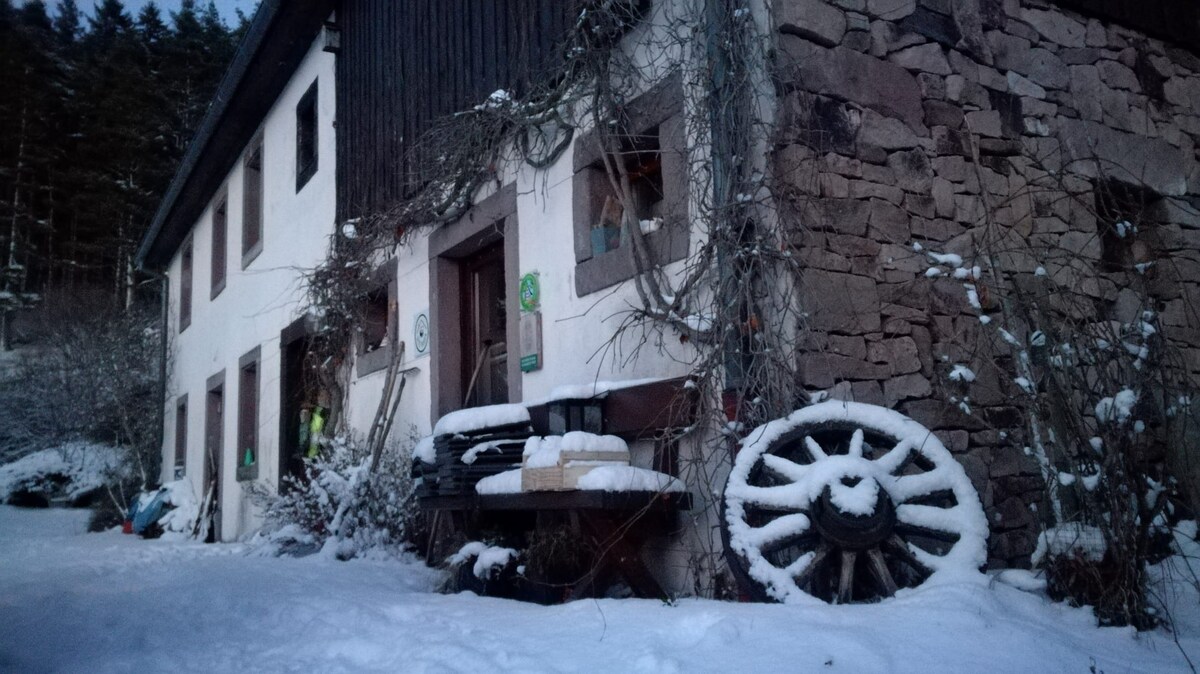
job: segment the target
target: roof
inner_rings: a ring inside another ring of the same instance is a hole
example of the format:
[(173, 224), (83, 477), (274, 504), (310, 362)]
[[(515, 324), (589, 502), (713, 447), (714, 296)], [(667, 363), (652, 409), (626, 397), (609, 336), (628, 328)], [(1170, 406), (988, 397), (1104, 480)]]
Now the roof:
[(139, 268), (161, 268), (170, 259), (229, 172), (306, 53), (334, 8), (335, 0), (262, 0), (212, 101), (157, 210), (137, 253), (136, 261)]

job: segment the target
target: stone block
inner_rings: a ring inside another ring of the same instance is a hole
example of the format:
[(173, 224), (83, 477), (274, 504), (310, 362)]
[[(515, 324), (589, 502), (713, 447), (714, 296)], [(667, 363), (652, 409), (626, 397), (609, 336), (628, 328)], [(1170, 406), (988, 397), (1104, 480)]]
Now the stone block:
[(866, 12), (870, 15), (889, 21), (897, 21), (912, 14), (916, 9), (917, 4), (916, 0), (867, 0), (866, 5)]
[(862, 334), (878, 331), (881, 327), (879, 294), (873, 279), (841, 273), (821, 271), (809, 271), (804, 275), (803, 286), (804, 306), (808, 307), (810, 328), (846, 334)]
[(919, 149), (892, 153), (888, 159), (887, 165), (892, 171), (895, 176), (896, 185), (905, 191), (923, 194), (927, 194), (931, 188), (932, 172), (929, 160), (925, 153)]
[(990, 137), (1001, 137), (1003, 134), (1001, 127), (1001, 120), (1000, 113), (996, 110), (979, 110), (966, 113), (965, 118), (966, 127), (973, 133)]
[(954, 189), (952, 184), (948, 181), (940, 177), (936, 177), (932, 180), (931, 189), (931, 194), (935, 204), (936, 216), (943, 218), (952, 218), (955, 212), (954, 199)]
[(1021, 18), (1038, 32), (1045, 39), (1065, 47), (1083, 47), (1086, 43), (1086, 28), (1084, 24), (1070, 17), (1060, 10), (1044, 10), (1027, 8), (1021, 10)]
[[(864, 107), (901, 118), (914, 130), (921, 130), (923, 114), (920, 89), (912, 75), (902, 68), (877, 58), (843, 47), (827, 49), (794, 35), (781, 35), (779, 40), (785, 77), (791, 79), (796, 86), (818, 94), (825, 94), (848, 100)], [(894, 5), (896, 0), (887, 0)]]
[(885, 405), (885, 400), (883, 392), (878, 381), (855, 381), (850, 384), (851, 394), (853, 401), (869, 404), (880, 405)]
[(911, 337), (903, 336), (895, 338), (883, 340), (867, 344), (867, 359), (876, 363), (886, 363), (891, 369), (891, 374), (898, 375), (920, 372), (921, 366), (916, 343)]
[(952, 16), (950, 11), (940, 11), (932, 9), (924, 5), (920, 5), (908, 16), (899, 21), (897, 25), (901, 30), (923, 36), (949, 48), (954, 48), (961, 38), (961, 33)]
[(932, 430), (962, 429), (967, 430), (982, 430), (986, 427), (980, 420), (963, 412), (955, 405), (938, 400), (928, 399), (905, 402), (901, 406), (902, 412)]
[(1088, 20), (1085, 32), (1085, 45), (1089, 47), (1106, 47), (1108, 43), (1107, 38), (1107, 33), (1102, 23), (1098, 20), (1093, 18)]
[(1059, 137), (1065, 158), (1070, 161), (1072, 170), (1092, 178), (1107, 177), (1145, 186), (1161, 195), (1178, 196), (1188, 192), (1188, 177), (1196, 170), (1196, 161), (1165, 141), (1117, 131), (1089, 121), (1062, 119), (1059, 123)]
[(929, 73), (940, 75), (949, 75), (952, 71), (941, 46), (936, 43), (926, 43), (926, 44), (909, 47), (890, 54), (888, 58), (895, 64), (911, 71)]
[(869, 235), (878, 241), (902, 244), (906, 244), (911, 240), (910, 219), (909, 214), (892, 203), (881, 199), (872, 199), (870, 202)]
[(850, 181), (850, 197), (854, 199), (882, 199), (896, 205), (903, 203), (904, 193), (900, 188), (861, 180)]
[(1102, 50), (1091, 48), (1084, 48), (1080, 49), (1063, 49), (1058, 53), (1063, 62), (1068, 65), (1094, 65), (1100, 60), (1103, 54)]
[(847, 20), (844, 12), (823, 0), (791, 0), (773, 5), (774, 16), (780, 32), (799, 36), (826, 47), (834, 47), (840, 44), (847, 29)]
[(1009, 71), (1006, 76), (1006, 80), (1008, 84), (1008, 90), (1019, 96), (1033, 97), (1039, 99), (1044, 99), (1046, 95), (1046, 91), (1043, 87), (1023, 76), (1013, 71)]
[(830, 353), (806, 353), (799, 357), (799, 373), (804, 386), (810, 388), (828, 388), (841, 381), (874, 380), (886, 379), (889, 375), (885, 366)]
[(818, 180), (820, 188), (820, 193), (822, 197), (831, 198), (847, 198), (849, 194), (848, 180), (844, 177), (833, 173), (821, 173)]
[(938, 100), (926, 100), (923, 105), (925, 112), (925, 122), (928, 127), (943, 126), (956, 129), (961, 127), (964, 119), (964, 113), (960, 106)]
[(1141, 86), (1137, 76), (1132, 69), (1116, 61), (1102, 60), (1096, 64), (1103, 82), (1109, 87), (1137, 92), (1141, 92)]
[(932, 394), (932, 388), (928, 380), (919, 374), (908, 374), (883, 380), (883, 395), (885, 406), (892, 407), (902, 401), (924, 398)]
[(905, 149), (917, 146), (917, 136), (909, 126), (899, 119), (892, 117), (886, 117), (873, 112), (866, 112), (863, 116), (858, 135), (858, 142), (887, 150)]
[(1031, 47), (1029, 41), (997, 31), (988, 34), (988, 42), (994, 55), (997, 67), (1007, 70), (1014, 70), (1044, 87), (1061, 89), (1066, 87), (1069, 81), (1065, 65), (1059, 57), (1047, 49)]

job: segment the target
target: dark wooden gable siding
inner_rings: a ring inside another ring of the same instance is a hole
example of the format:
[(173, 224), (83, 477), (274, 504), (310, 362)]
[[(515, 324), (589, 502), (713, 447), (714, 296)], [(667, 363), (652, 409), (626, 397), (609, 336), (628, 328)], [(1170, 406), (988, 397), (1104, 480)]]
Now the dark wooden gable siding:
[(558, 61), (558, 45), (576, 16), (577, 0), (343, 0), (336, 15), (342, 39), (337, 65), (337, 149), (338, 218), (343, 219), (373, 212), (399, 199), (413, 183), (411, 167), (405, 165), (406, 143), (418, 137), (437, 118), (476, 105), (497, 89), (523, 90), (532, 77), (551, 72)]

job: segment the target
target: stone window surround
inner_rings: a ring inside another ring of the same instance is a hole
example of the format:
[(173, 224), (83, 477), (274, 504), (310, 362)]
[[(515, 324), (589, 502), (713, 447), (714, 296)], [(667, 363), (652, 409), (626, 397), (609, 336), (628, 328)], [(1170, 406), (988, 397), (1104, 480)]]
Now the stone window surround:
[[(237, 442), (233, 458), (236, 469), (236, 480), (243, 481), (257, 479), (260, 454), (258, 425), (261, 399), (261, 384), (262, 380), (261, 363), (261, 346), (256, 346), (240, 357), (238, 363), (238, 375)], [(255, 366), (255, 384), (253, 394), (253, 419), (248, 419), (244, 406), (243, 396), (246, 392), (243, 387), (244, 382), (243, 375), (248, 366)], [(243, 443), (251, 433), (253, 438), (254, 463), (248, 466), (242, 465)]]
[(513, 350), (519, 342), (520, 311), (516, 289), (519, 277), (518, 219), (515, 184), (510, 183), (477, 204), (456, 221), (434, 230), (429, 236), (430, 286), (430, 322), (433, 327), (431, 363), (431, 413), (434, 420), (445, 414), (462, 408), (463, 392), (459, 379), (462, 357), (459, 346), (462, 336), (461, 310), (459, 306), (460, 260), (503, 239), (506, 291), (506, 341), (512, 345), (507, 364), (508, 396), (510, 403), (521, 400), (522, 374)]
[(387, 326), (388, 344), (369, 352), (365, 352), (365, 336), (360, 330), (355, 338), (355, 355), (356, 375), (360, 378), (386, 368), (391, 361), (393, 352), (398, 342), (398, 288), (396, 278), (397, 261), (393, 258), (389, 258), (372, 273), (372, 286), (377, 292), (386, 288), (387, 302)]
[[(241, 266), (244, 270), (256, 259), (263, 249), (265, 213), (265, 182), (264, 178), (265, 168), (265, 157), (263, 137), (261, 130), (251, 142), (243, 162), (243, 173), (242, 184), (243, 188), (242, 203), (242, 251)], [(252, 161), (257, 158), (258, 168), (257, 203), (257, 239), (251, 243), (247, 240), (247, 229), (248, 215), (251, 206), (248, 202), (251, 192), (251, 186), (248, 180)]]
[(187, 452), (188, 410), (188, 395), (185, 393), (178, 396), (176, 400), (175, 413), (174, 472), (174, 478), (178, 479), (186, 473)]
[(190, 233), (180, 247), (180, 278), (179, 333), (183, 333), (191, 325), (191, 320), (194, 290), (194, 254), (193, 237)]
[[(646, 236), (647, 243), (655, 259), (664, 264), (684, 259), (689, 244), (686, 128), (684, 124), (682, 84), (677, 72), (632, 101), (626, 108), (631, 127), (638, 134), (657, 127), (662, 164), (665, 222), (661, 229)], [(590, 130), (576, 140), (573, 161), (573, 224), (576, 264), (575, 275), (576, 294), (581, 297), (633, 277), (637, 273), (629, 247), (620, 247), (596, 256), (592, 256), (590, 231), (602, 205), (600, 196), (609, 193), (609, 181), (602, 164), (602, 151), (597, 130)]]
[[(319, 162), (319, 120), (318, 87), (319, 79), (315, 79), (300, 98), (295, 109), (296, 131), (296, 193), (300, 192), (318, 170)], [(303, 163), (302, 149), (307, 145), (311, 152), (311, 157), (307, 162)], [(309, 124), (308, 128), (304, 128), (304, 123)], [(310, 138), (305, 138), (305, 130)]]
[(226, 287), (228, 275), (228, 243), (229, 221), (228, 194), (227, 187), (222, 187), (214, 200), (210, 218), (212, 230), (211, 234), (210, 301), (217, 298)]

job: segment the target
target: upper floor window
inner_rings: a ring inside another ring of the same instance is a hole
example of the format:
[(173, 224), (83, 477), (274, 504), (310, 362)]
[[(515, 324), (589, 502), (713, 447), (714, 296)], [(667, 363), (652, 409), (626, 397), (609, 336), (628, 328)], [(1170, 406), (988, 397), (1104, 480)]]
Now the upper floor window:
[(302, 97), (296, 107), (297, 150), (296, 159), (296, 189), (298, 193), (315, 173), (318, 165), (317, 83), (315, 80)]
[[(625, 223), (638, 227), (654, 260), (662, 264), (682, 259), (688, 246), (686, 142), (682, 111), (682, 85), (678, 76), (671, 76), (629, 104), (622, 129), (609, 136), (593, 130), (581, 136), (575, 146), (573, 189), (576, 266), (575, 281), (577, 295), (582, 296), (633, 277), (637, 272), (631, 249), (630, 233)], [(628, 179), (629, 191), (618, 191), (613, 184), (622, 178)]]
[(190, 325), (192, 305), (193, 259), (193, 245), (190, 239), (184, 244), (181, 255), (180, 292), (180, 310), (179, 327), (180, 333)]
[(261, 138), (253, 143), (244, 161), (243, 174), (242, 260), (243, 270), (262, 251), (263, 196), (263, 180), (262, 176), (263, 160), (263, 147)]
[(224, 288), (226, 283), (227, 257), (227, 231), (228, 227), (227, 206), (227, 197), (222, 195), (213, 210), (212, 221), (211, 281), (211, 298), (217, 297)]

